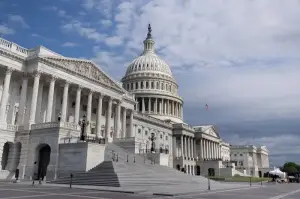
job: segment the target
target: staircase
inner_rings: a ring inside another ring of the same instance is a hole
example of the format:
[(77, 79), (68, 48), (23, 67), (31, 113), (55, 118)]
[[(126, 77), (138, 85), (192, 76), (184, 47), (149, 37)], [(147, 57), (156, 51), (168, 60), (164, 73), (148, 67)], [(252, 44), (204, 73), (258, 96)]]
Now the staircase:
[[(207, 185), (207, 179), (201, 176), (193, 176), (185, 174), (169, 167), (152, 164), (149, 160), (139, 155), (130, 153), (112, 143), (107, 145), (105, 152), (105, 161), (95, 167), (87, 172), (80, 172), (74, 173), (72, 183), (78, 185), (91, 185), (100, 186), (123, 187), (141, 187), (173, 185), (181, 185), (186, 186), (194, 184)], [(59, 176), (59, 178), (49, 183), (66, 184), (70, 184), (70, 176)], [(220, 182), (211, 181), (212, 184)], [(128, 157), (128, 163), (127, 160), (127, 155)]]

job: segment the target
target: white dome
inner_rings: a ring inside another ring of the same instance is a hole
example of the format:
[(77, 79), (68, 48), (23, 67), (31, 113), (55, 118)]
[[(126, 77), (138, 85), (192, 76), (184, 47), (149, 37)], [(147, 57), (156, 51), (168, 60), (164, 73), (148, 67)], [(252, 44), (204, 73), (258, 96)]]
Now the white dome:
[(158, 56), (154, 53), (150, 52), (145, 52), (135, 59), (132, 62), (128, 67), (126, 72), (125, 76), (129, 75), (133, 73), (144, 72), (153, 72), (162, 73), (166, 75), (172, 76), (172, 73), (168, 64), (164, 61)]
[(151, 33), (151, 27), (149, 24), (147, 37), (144, 41), (144, 51), (140, 56), (134, 59), (128, 67), (125, 75), (122, 79), (123, 87), (128, 91), (135, 95), (137, 106), (135, 107), (137, 111), (162, 120), (169, 120), (176, 123), (181, 123), (183, 120), (183, 100), (178, 94), (178, 86), (175, 79), (172, 75), (171, 69), (166, 62), (162, 60), (159, 56), (155, 54), (154, 43)]

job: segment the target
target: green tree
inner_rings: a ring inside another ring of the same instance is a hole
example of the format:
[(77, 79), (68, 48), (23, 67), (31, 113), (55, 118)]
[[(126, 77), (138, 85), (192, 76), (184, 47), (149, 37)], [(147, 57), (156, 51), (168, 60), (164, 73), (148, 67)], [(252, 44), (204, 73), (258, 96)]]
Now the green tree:
[(294, 162), (287, 162), (283, 165), (282, 170), (282, 171), (286, 172), (290, 174), (291, 174), (295, 173), (300, 172), (300, 165), (299, 165)]

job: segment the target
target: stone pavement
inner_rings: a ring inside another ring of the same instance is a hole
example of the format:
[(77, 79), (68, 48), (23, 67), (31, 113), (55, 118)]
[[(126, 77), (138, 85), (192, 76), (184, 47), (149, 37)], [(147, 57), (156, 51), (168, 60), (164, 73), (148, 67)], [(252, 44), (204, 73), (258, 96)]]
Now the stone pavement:
[(120, 199), (118, 198), (127, 199), (131, 198), (134, 199), (148, 199), (152, 198), (157, 199), (168, 198), (189, 199), (193, 198), (198, 199), (269, 199), (300, 199), (300, 184), (282, 184), (272, 185), (256, 186), (223, 190), (218, 190), (204, 191), (196, 193), (187, 193), (173, 197), (167, 196), (156, 196), (145, 192), (133, 193), (124, 193), (110, 192), (113, 190), (104, 191), (81, 188), (70, 188), (58, 186), (40, 185), (31, 186), (31, 185), (24, 183), (20, 184), (6, 183), (0, 183), (0, 199), (37, 199), (100, 199)]

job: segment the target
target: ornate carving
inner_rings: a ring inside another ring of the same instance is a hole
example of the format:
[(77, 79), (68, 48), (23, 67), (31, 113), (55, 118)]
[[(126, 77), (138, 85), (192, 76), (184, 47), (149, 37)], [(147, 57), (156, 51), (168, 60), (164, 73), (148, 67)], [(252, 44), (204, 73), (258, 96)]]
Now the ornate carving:
[(92, 63), (88, 61), (82, 61), (65, 59), (59, 58), (47, 57), (46, 60), (58, 65), (69, 70), (73, 71), (89, 78), (93, 79), (106, 85), (110, 87), (114, 87), (115, 89), (122, 90), (121, 88), (104, 73), (97, 67)]
[(57, 76), (53, 75), (52, 75), (50, 80), (51, 82), (55, 82), (58, 78)]
[(38, 71), (35, 71), (31, 74), (35, 77), (40, 77), (42, 73), (41, 71), (37, 70)]
[(7, 67), (6, 72), (7, 75), (9, 75), (14, 71), (16, 70), (11, 67)]

